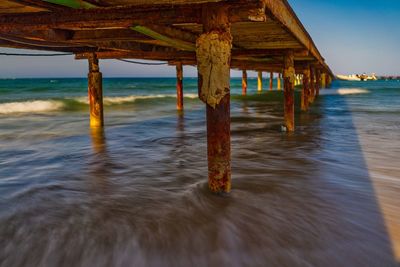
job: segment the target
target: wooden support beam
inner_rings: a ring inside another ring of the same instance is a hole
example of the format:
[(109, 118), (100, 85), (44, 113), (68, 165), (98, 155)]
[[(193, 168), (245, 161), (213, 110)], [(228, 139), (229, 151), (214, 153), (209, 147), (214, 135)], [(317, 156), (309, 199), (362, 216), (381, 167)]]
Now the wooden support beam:
[[(149, 5), (134, 6), (136, 5), (85, 9), (72, 9), (65, 8), (62, 13), (57, 12), (36, 12), (33, 14), (3, 15), (0, 16), (0, 30), (8, 30), (19, 29), (34, 30), (54, 28), (65, 29), (86, 29), (93, 28), (97, 29), (104, 28), (127, 28), (133, 25), (147, 25), (151, 20), (154, 25), (169, 25), (194, 23), (198, 25), (202, 23), (201, 11), (204, 3), (175, 5), (171, 4), (159, 5), (152, 9)], [(231, 23), (240, 22), (251, 22), (258, 18), (253, 15), (258, 12), (266, 19), (265, 12), (260, 9), (260, 1), (246, 4), (245, 9), (240, 1), (235, 1), (231, 3), (225, 3), (226, 8), (230, 8), (229, 13), (229, 20)], [(73, 0), (77, 3), (81, 0)], [(58, 2), (64, 0), (54, 0)]]
[(28, 6), (36, 8), (46, 9), (52, 11), (61, 11), (65, 10), (65, 7), (54, 4), (49, 3), (41, 0), (7, 0), (26, 6)]
[(170, 37), (155, 31), (147, 27), (138, 25), (136, 26), (130, 27), (130, 29), (141, 33), (145, 35), (160, 41), (162, 41), (170, 45), (175, 48), (182, 50), (189, 51), (195, 51), (196, 47), (194, 43), (187, 42), (179, 39)]
[(39, 46), (24, 44), (17, 43), (0, 39), (0, 47), (14, 48), (19, 49), (26, 49), (44, 51), (49, 51), (66, 52), (77, 53), (81, 53), (85, 51), (97, 51), (97, 48), (87, 47), (82, 46), (78, 47), (55, 47)]
[(287, 1), (275, 0), (262, 0), (266, 7), (266, 11), (274, 18), (281, 23), (283, 27), (287, 29), (303, 46), (309, 50), (311, 55), (315, 57), (321, 64), (326, 65), (323, 58), (320, 54), (318, 50), (312, 40), (310, 36), (304, 27)]
[(248, 71), (244, 70), (242, 72), (242, 94), (243, 96), (247, 95), (247, 91), (248, 83), (247, 78), (248, 80), (247, 72)]
[(310, 85), (310, 68), (303, 70), (303, 85), (301, 99), (301, 110), (303, 111), (307, 111), (309, 107), (309, 103)]
[(80, 8), (85, 9), (96, 8), (97, 6), (82, 0), (42, 0), (49, 3), (63, 6), (71, 8), (79, 9)]
[(176, 86), (177, 94), (177, 109), (178, 111), (182, 111), (184, 106), (183, 103), (184, 98), (183, 97), (183, 67), (182, 63), (178, 63), (176, 66), (177, 82)]
[(273, 72), (270, 72), (269, 88), (270, 91), (274, 90), (273, 89)]
[(258, 91), (258, 92), (262, 92), (263, 88), (262, 73), (262, 71), (258, 71), (258, 77), (257, 81), (258, 87), (257, 85)]
[(232, 36), (230, 32), (230, 26), (228, 14), (228, 10), (226, 6), (215, 4), (205, 4), (202, 11), (203, 25), (203, 32), (197, 40), (196, 45), (199, 79), (199, 96), (202, 101), (206, 103), (207, 115), (207, 136), (208, 158), (208, 184), (211, 191), (215, 193), (228, 193), (231, 189), (231, 157), (230, 134), (230, 65), (232, 42)]
[(294, 88), (295, 76), (294, 59), (294, 55), (292, 51), (288, 51), (284, 58), (284, 71), (283, 75), (284, 79), (284, 114), (286, 130), (289, 132), (293, 132), (295, 128), (294, 117)]
[(90, 107), (90, 127), (101, 127), (104, 125), (103, 108), (102, 80), (102, 74), (99, 70), (99, 62), (97, 57), (95, 53), (92, 53), (92, 55), (89, 59), (88, 89), (88, 95)]
[(88, 46), (86, 45), (76, 43), (58, 42), (48, 41), (34, 40), (21, 37), (13, 36), (6, 34), (1, 34), (0, 32), (0, 39), (20, 44), (25, 45), (31, 46), (46, 47), (79, 47)]
[(282, 74), (279, 72), (277, 79), (277, 90), (281, 90), (282, 89), (281, 84)]

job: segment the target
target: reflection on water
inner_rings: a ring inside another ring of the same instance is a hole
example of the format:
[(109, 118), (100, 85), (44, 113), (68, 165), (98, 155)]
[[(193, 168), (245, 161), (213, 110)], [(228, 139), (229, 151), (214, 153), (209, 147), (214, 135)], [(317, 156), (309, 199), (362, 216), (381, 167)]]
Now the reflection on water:
[[(232, 102), (232, 139), (233, 193), (226, 198), (210, 194), (207, 189), (206, 143), (204, 110), (186, 110), (184, 114), (121, 122), (102, 130), (92, 130), (86, 135), (84, 129), (75, 126), (83, 122), (72, 117), (46, 118), (48, 125), (57, 124), (54, 137), (44, 136), (43, 129), (31, 127), (35, 140), (19, 140), (20, 136), (10, 137), (8, 144), (1, 139), (0, 222), (0, 266), (7, 266), (397, 266), (393, 237), (399, 224), (399, 180), (395, 157), (399, 152), (398, 135), (382, 134), (389, 139), (371, 138), (371, 128), (382, 137), (378, 125), (383, 121), (371, 121), (361, 115), (355, 116), (351, 109), (351, 98), (335, 95), (321, 96), (310, 113), (297, 115), (298, 131), (290, 136), (280, 131), (282, 120), (282, 104), (278, 101), (236, 100)], [(107, 121), (122, 116), (116, 112), (108, 114)], [(375, 163), (378, 156), (380, 164), (370, 164), (370, 157)], [(389, 141), (397, 140), (396, 146), (390, 146)], [(60, 119), (66, 119), (66, 124), (58, 124)], [(378, 148), (385, 143), (385, 151)]]

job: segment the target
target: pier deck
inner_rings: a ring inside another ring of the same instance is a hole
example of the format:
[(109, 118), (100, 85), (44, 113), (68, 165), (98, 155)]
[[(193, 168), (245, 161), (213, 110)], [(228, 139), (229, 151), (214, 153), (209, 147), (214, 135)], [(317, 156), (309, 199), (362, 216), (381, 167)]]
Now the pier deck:
[[(229, 91), (230, 69), (238, 69), (243, 71), (243, 95), (247, 89), (247, 70), (258, 71), (261, 77), (262, 72), (278, 73), (282, 74), (285, 99), (284, 104), (285, 109), (284, 122), (288, 132), (295, 131), (294, 116), (294, 87), (296, 74), (301, 74), (303, 78), (302, 111), (307, 111), (309, 105), (318, 95), (320, 85), (328, 84), (334, 76), (311, 38), (286, 0), (233, 0), (229, 1), (211, 0), (80, 0), (8, 0), (0, 2), (0, 47), (69, 52), (74, 53), (77, 59), (87, 59), (89, 63), (89, 90), (91, 127), (103, 127), (102, 90), (101, 75), (98, 59), (126, 58), (167, 61), (171, 65), (177, 65), (178, 84), (177, 89), (179, 111), (183, 109), (182, 86), (182, 65), (197, 65), (199, 74), (199, 97), (207, 106), (209, 185), (212, 192), (229, 192), (231, 187), (230, 176), (230, 111)], [(260, 79), (259, 90), (262, 91), (262, 79)], [(278, 82), (279, 89), (281, 81), (279, 77)]]

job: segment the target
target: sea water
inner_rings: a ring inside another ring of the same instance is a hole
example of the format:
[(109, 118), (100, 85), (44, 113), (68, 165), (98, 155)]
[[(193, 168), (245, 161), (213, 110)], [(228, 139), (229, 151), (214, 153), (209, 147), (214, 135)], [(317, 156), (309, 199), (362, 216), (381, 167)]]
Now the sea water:
[(138, 79), (103, 79), (105, 130), (90, 130), (86, 79), (6, 79), (0, 80), (0, 266), (312, 266), (400, 266), (400, 81), (348, 82), (334, 82), (333, 88), (324, 90), (308, 112), (299, 112), (299, 92), (296, 93), (296, 132), (290, 135), (280, 130), (283, 123), (283, 97), (281, 91), (256, 93), (256, 79), (249, 79), (248, 97), (241, 97), (241, 79), (232, 79), (231, 127), (232, 135), (232, 194), (224, 197), (210, 194), (207, 188), (207, 161), (205, 105), (197, 99), (197, 79), (189, 78), (184, 79), (185, 113), (176, 112), (175, 78)]

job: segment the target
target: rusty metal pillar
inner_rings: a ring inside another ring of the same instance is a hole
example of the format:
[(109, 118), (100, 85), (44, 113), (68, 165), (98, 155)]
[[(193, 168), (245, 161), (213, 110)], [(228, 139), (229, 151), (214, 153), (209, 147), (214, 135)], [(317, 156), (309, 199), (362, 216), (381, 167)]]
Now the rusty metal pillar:
[(88, 82), (88, 94), (90, 109), (90, 127), (101, 127), (104, 125), (103, 106), (102, 83), (102, 74), (99, 70), (99, 62), (96, 54), (92, 53), (88, 58), (89, 65)]
[(280, 90), (282, 89), (281, 85), (281, 81), (282, 75), (283, 74), (279, 73), (277, 79), (277, 89)]
[(248, 71), (244, 70), (242, 72), (242, 94), (243, 96), (247, 95), (247, 89), (248, 85), (247, 78), (248, 78), (247, 76), (247, 72)]
[(315, 93), (315, 97), (317, 98), (319, 97), (319, 93), (321, 86), (321, 74), (320, 69), (317, 69), (316, 72), (316, 80)]
[(231, 189), (231, 159), (230, 116), (230, 66), (232, 42), (232, 36), (230, 32), (229, 13), (228, 7), (212, 3), (203, 5), (203, 32), (198, 38), (196, 42), (196, 53), (198, 66), (199, 80), (199, 96), (202, 101), (206, 103), (207, 115), (207, 136), (208, 158), (208, 181), (209, 189), (215, 193), (228, 193)]
[(263, 88), (262, 73), (262, 71), (258, 71), (258, 77), (257, 82), (258, 80), (258, 85), (257, 89), (258, 87), (258, 92), (262, 92)]
[(301, 110), (303, 111), (307, 111), (309, 107), (309, 103), (310, 85), (310, 69), (308, 66), (303, 72), (303, 85), (301, 99)]
[(284, 79), (284, 114), (286, 130), (289, 132), (293, 132), (295, 127), (294, 120), (294, 88), (295, 76), (294, 59), (294, 55), (293, 51), (288, 51), (284, 57), (284, 71), (283, 75)]
[(182, 111), (184, 106), (183, 103), (183, 67), (181, 62), (179, 62), (176, 66), (177, 84), (176, 83), (177, 97), (177, 109), (178, 111)]
[(274, 90), (273, 89), (273, 72), (270, 72), (269, 88), (270, 91)]
[(310, 69), (310, 87), (309, 102), (311, 105), (314, 101), (315, 97), (315, 68), (311, 66)]
[(324, 71), (321, 75), (321, 89), (325, 89), (326, 87), (326, 74)]

